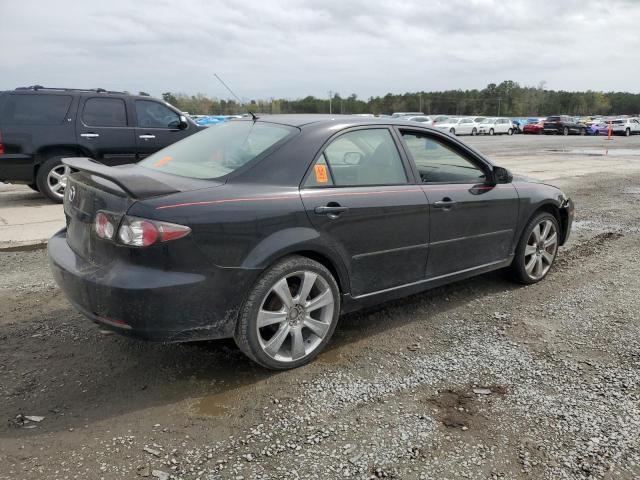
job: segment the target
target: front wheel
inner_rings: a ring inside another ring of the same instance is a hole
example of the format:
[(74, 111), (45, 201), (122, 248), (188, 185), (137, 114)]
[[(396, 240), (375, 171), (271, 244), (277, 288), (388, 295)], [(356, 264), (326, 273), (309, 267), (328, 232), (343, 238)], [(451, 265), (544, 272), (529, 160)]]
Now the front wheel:
[(489, 130), (489, 135), (491, 135), (491, 136), (495, 134), (493, 133), (495, 133), (493, 128)]
[(475, 128), (473, 128), (471, 134), (472, 136), (476, 136), (477, 134), (477, 129)]
[(62, 203), (67, 182), (68, 175), (70, 174), (70, 167), (62, 163), (63, 155), (50, 158), (41, 165), (36, 176), (36, 184), (39, 191), (53, 201), (57, 203)]
[(511, 270), (515, 280), (524, 284), (531, 284), (539, 282), (547, 275), (555, 259), (559, 243), (559, 229), (557, 220), (551, 213), (543, 212), (531, 219), (524, 231), (516, 249), (514, 260), (511, 266)]
[(631, 132), (629, 128), (628, 127), (625, 131), (625, 136), (629, 137), (631, 134)]
[(570, 135), (569, 134), (569, 129), (568, 127), (564, 127), (562, 132), (564, 136)]
[(276, 370), (283, 370), (299, 367), (311, 361), (324, 347), (332, 336), (340, 312), (340, 299), (338, 286), (332, 274), (321, 264), (305, 257), (293, 256), (284, 259), (271, 267), (261, 276), (251, 290), (241, 310), (234, 338), (239, 348), (250, 358), (264, 367)]
[(514, 133), (513, 129), (509, 129), (507, 132), (508, 135), (510, 136), (514, 134)]

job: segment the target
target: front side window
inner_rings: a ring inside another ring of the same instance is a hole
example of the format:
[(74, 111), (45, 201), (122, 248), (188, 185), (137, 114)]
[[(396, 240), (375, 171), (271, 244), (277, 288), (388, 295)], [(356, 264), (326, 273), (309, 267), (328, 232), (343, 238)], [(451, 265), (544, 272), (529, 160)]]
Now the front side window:
[(123, 127), (127, 126), (127, 119), (125, 103), (122, 99), (114, 98), (90, 98), (85, 102), (82, 115), (82, 119), (85, 125), (89, 126), (108, 127)]
[(416, 165), (423, 183), (481, 183), (485, 181), (485, 175), (484, 171), (462, 156), (450, 147), (439, 141), (427, 135), (414, 132), (403, 132), (402, 137)]
[(145, 128), (178, 128), (180, 124), (180, 119), (178, 114), (169, 108), (159, 102), (143, 100), (136, 100), (135, 104), (138, 126)]
[(3, 123), (10, 125), (59, 125), (63, 123), (72, 101), (72, 97), (68, 95), (40, 94), (11, 94), (7, 100), (1, 116)]
[(236, 170), (262, 154), (282, 140), (298, 131), (298, 129), (288, 126), (263, 122), (239, 121), (218, 124), (171, 145), (151, 155), (138, 164), (146, 168), (185, 177), (201, 179), (213, 179), (222, 177)]
[[(305, 186), (354, 186), (407, 184), (407, 177), (399, 153), (389, 130), (377, 128), (352, 131), (344, 134), (332, 141), (316, 162)], [(323, 169), (324, 163), (328, 166), (326, 180)]]

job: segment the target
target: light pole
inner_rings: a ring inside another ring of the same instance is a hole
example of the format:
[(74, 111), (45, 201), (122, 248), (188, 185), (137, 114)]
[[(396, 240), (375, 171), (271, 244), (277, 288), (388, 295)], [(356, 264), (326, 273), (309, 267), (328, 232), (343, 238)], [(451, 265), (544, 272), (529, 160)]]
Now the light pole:
[(333, 93), (330, 89), (328, 93), (329, 97), (329, 113), (331, 116), (332, 112), (332, 99)]

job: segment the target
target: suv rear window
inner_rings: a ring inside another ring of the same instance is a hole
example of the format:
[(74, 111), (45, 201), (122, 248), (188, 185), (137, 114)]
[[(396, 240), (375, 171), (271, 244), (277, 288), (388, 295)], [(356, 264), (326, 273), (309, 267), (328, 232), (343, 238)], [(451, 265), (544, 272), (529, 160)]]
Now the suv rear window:
[(211, 126), (201, 132), (169, 146), (148, 157), (138, 164), (146, 168), (181, 176), (200, 179), (211, 179), (223, 177), (236, 170), (262, 154), (282, 140), (298, 131), (298, 129), (288, 126), (263, 122), (241, 121), (230, 122)]
[(19, 125), (59, 125), (63, 123), (72, 101), (72, 97), (68, 95), (40, 94), (11, 94), (7, 100), (1, 116), (1, 123)]

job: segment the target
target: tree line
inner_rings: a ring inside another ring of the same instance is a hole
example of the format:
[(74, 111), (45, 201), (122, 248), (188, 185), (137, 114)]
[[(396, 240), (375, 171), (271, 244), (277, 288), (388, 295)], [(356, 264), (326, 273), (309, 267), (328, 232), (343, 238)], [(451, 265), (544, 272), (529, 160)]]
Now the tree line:
[(208, 97), (203, 94), (192, 95), (168, 92), (162, 94), (163, 99), (183, 111), (193, 114), (230, 115), (248, 112), (276, 114), (295, 113), (327, 113), (356, 114), (388, 114), (400, 111), (421, 111), (427, 114), (515, 116), (546, 116), (556, 114), (581, 115), (631, 115), (640, 113), (640, 94), (624, 92), (575, 91), (547, 90), (544, 82), (535, 87), (523, 86), (511, 80), (489, 85), (484, 89), (435, 91), (429, 92), (424, 91), (371, 97), (367, 100), (359, 99), (355, 93), (345, 97), (336, 92), (330, 99), (311, 96), (293, 100), (284, 98), (254, 99), (246, 102)]

